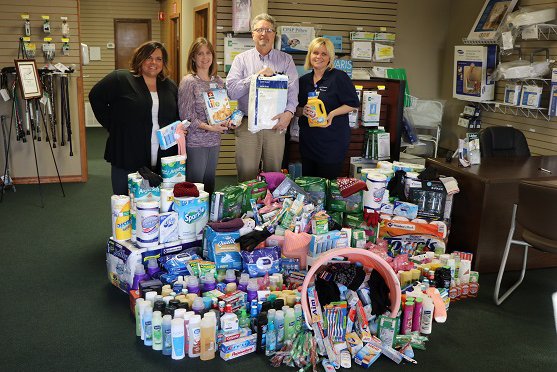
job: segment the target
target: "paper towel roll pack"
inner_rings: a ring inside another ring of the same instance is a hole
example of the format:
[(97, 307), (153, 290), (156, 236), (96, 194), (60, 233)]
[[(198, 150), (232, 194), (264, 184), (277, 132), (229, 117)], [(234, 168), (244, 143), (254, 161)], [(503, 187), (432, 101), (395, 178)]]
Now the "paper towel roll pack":
[(209, 194), (202, 190), (199, 197), (174, 197), (174, 209), (178, 214), (178, 228), (179, 238), (184, 242), (190, 242), (201, 239), (203, 235), (203, 229), (207, 223), (209, 218)]
[(130, 202), (130, 197), (125, 195), (113, 195), (111, 198), (112, 220), (112, 235), (116, 241), (122, 241), (130, 239), (132, 234), (131, 233)]
[(136, 224), (136, 244), (140, 247), (146, 248), (158, 246), (159, 236), (159, 201), (138, 201), (136, 205), (137, 209)]

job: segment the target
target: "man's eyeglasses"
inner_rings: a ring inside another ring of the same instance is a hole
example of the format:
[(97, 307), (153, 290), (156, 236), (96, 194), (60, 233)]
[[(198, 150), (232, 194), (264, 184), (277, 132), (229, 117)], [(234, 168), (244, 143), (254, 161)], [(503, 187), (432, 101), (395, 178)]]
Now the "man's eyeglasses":
[(258, 29), (254, 29), (253, 31), (259, 34), (268, 33), (273, 33), (276, 31), (270, 28), (256, 28)]

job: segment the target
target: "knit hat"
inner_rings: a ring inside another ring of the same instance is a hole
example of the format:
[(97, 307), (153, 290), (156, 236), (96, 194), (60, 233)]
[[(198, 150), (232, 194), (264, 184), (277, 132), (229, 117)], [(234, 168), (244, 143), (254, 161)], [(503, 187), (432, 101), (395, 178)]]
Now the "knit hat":
[(219, 232), (232, 232), (239, 231), (244, 225), (244, 221), (240, 218), (234, 218), (232, 219), (212, 222), (208, 222), (208, 224), (214, 231)]
[(284, 174), (280, 172), (261, 172), (260, 175), (263, 181), (265, 181), (267, 184), (268, 189), (272, 192), (278, 187), (285, 178), (285, 174)]
[(188, 182), (182, 182), (174, 185), (174, 189), (173, 191), (174, 197), (187, 197), (185, 196), (194, 197), (198, 197), (199, 195), (199, 191), (194, 183)]
[(348, 178), (342, 177), (337, 179), (338, 187), (343, 198), (346, 198), (362, 190), (368, 191), (366, 183), (361, 180), (354, 178)]

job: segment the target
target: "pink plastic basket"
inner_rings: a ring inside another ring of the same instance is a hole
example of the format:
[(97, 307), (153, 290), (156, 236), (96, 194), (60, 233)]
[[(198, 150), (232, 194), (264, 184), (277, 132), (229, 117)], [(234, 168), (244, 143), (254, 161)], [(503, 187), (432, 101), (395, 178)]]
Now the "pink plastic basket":
[(396, 274), (386, 261), (376, 254), (363, 249), (353, 248), (343, 248), (341, 249), (334, 249), (318, 258), (313, 264), (311, 268), (308, 272), (302, 285), (301, 297), (301, 301), (305, 319), (307, 325), (311, 330), (311, 315), (308, 303), (307, 294), (308, 287), (315, 273), (322, 265), (327, 263), (333, 258), (342, 256), (347, 258), (353, 262), (358, 262), (368, 269), (373, 269), (378, 271), (384, 279), (390, 291), (389, 296), (391, 304), (390, 311), (391, 317), (395, 317), (399, 309), (401, 300), (401, 292), (400, 283)]

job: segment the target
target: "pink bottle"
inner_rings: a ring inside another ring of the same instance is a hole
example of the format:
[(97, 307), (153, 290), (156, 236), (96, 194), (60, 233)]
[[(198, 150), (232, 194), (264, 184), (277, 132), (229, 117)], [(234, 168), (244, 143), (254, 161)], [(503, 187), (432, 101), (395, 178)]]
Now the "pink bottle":
[(423, 299), (418, 297), (417, 299), (416, 297), (413, 313), (412, 325), (411, 329), (413, 333), (415, 331), (420, 331), (421, 323), (421, 319), (423, 304)]
[(407, 301), (405, 304), (403, 311), (401, 330), (401, 334), (407, 334), (411, 333), (412, 329), (413, 314), (414, 306), (414, 302)]

